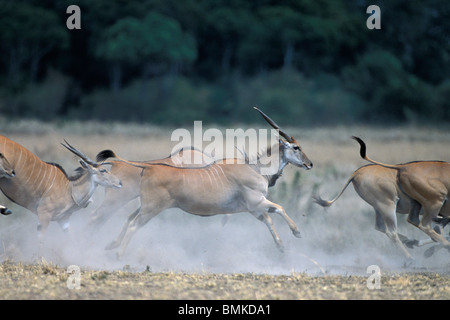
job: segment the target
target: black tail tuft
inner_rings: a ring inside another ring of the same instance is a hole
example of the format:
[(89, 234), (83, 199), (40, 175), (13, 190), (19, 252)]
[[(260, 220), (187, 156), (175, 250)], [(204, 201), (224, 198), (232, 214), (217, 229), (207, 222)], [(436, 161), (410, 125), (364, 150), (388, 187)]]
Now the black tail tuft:
[(116, 157), (115, 153), (111, 150), (103, 150), (97, 154), (96, 159), (97, 162), (101, 162), (109, 158), (112, 158)]
[(358, 137), (354, 136), (352, 136), (352, 139), (356, 140), (360, 145), (361, 146), (360, 150), (360, 154), (363, 159), (366, 159), (366, 145), (364, 141)]

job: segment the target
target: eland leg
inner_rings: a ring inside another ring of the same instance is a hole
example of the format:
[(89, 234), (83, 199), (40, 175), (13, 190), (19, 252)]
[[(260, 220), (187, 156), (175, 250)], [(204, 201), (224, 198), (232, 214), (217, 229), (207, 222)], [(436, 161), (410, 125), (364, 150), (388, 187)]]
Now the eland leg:
[[(408, 196), (412, 199), (411, 204), (412, 205), (410, 213), (408, 216), (408, 221), (417, 227), (429, 236), (432, 240), (440, 243), (447, 248), (450, 248), (450, 242), (445, 237), (434, 230), (431, 223), (437, 218), (440, 212), (447, 212), (448, 209), (447, 204), (447, 197), (448, 191), (446, 185), (439, 181), (433, 180), (425, 180), (424, 183), (415, 183), (413, 189), (411, 181), (407, 179), (402, 183), (400, 180), (401, 183), (411, 187), (408, 190)], [(417, 221), (421, 205), (423, 208), (423, 213), (422, 218), (418, 224)]]
[(278, 214), (286, 221), (294, 236), (301, 238), (301, 236), (300, 232), (297, 227), (297, 226), (293, 220), (289, 217), (282, 206), (265, 199), (262, 203), (262, 206), (266, 208), (267, 212), (270, 213), (274, 212)]
[(413, 225), (417, 227), (418, 227), (420, 223), (419, 214), (422, 207), (420, 203), (415, 200), (411, 199), (411, 206), (409, 214), (408, 213), (407, 221)]
[(264, 213), (260, 214), (256, 212), (252, 212), (251, 214), (264, 223), (268, 228), (271, 233), (274, 240), (276, 244), (278, 249), (282, 252), (284, 252), (284, 247), (282, 241), (274, 227), (272, 220), (268, 214)]
[(141, 208), (137, 210), (130, 215), (121, 232), (117, 239), (105, 249), (109, 249), (118, 248), (117, 258), (120, 259), (123, 255), (127, 247), (129, 242), (136, 231), (143, 226), (150, 220), (157, 215), (167, 207), (166, 203), (158, 203), (155, 201), (143, 201)]
[(159, 214), (162, 210), (155, 210), (151, 212), (141, 212), (137, 214), (133, 220), (129, 223), (126, 231), (119, 246), (117, 254), (117, 259), (121, 259), (131, 239), (135, 232), (143, 226), (154, 217)]
[(433, 220), (437, 217), (443, 205), (443, 201), (437, 202), (424, 206), (424, 213), (421, 221), (418, 228), (427, 234), (433, 240), (440, 243), (447, 248), (450, 248), (450, 242), (443, 235), (438, 233), (433, 229), (431, 224)]
[(300, 237), (300, 233), (296, 225), (292, 219), (287, 215), (282, 206), (272, 202), (260, 193), (258, 192), (250, 192), (245, 195), (244, 198), (247, 199), (247, 207), (249, 212), (254, 216), (265, 224), (268, 228), (276, 244), (278, 249), (283, 253), (284, 249), (281, 239), (278, 234), (274, 227), (271, 217), (270, 218), (269, 213), (275, 212), (282, 216), (289, 226), (291, 230), (296, 237)]
[[(443, 248), (446, 248), (444, 245), (438, 244), (439, 245), (435, 245), (429, 248), (424, 252), (424, 256), (427, 258), (431, 257), (431, 256), (439, 250)], [(448, 251), (450, 254), (450, 248), (447, 248)]]
[[(105, 224), (117, 211), (131, 201), (137, 198), (140, 194), (132, 194), (127, 190), (124, 195), (120, 193), (117, 193), (117, 189), (106, 189), (105, 198), (101, 206), (94, 211), (91, 216), (88, 223), (88, 228), (98, 228)], [(122, 191), (123, 188), (119, 190)]]
[(108, 245), (106, 246), (105, 250), (111, 250), (116, 248), (119, 247), (123, 239), (130, 224), (138, 214), (141, 208), (139, 208), (136, 210), (128, 216), (127, 220), (124, 225), (121, 231), (121, 232), (116, 239)]
[(383, 206), (378, 205), (376, 209), (376, 229), (381, 232), (385, 233), (386, 235), (396, 246), (408, 260), (413, 260), (413, 258), (405, 246), (401, 239), (402, 237), (404, 241), (407, 237), (398, 234), (397, 229), (396, 207), (395, 203)]

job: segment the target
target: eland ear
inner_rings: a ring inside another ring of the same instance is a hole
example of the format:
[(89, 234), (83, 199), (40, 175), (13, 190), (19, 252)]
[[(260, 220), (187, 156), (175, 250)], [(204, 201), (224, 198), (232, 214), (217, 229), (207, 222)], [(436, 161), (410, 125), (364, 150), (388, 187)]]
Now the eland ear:
[(79, 159), (79, 162), (82, 167), (86, 169), (89, 169), (89, 165), (82, 159)]
[(287, 146), (288, 144), (289, 143), (285, 141), (279, 137), (279, 144), (282, 146)]

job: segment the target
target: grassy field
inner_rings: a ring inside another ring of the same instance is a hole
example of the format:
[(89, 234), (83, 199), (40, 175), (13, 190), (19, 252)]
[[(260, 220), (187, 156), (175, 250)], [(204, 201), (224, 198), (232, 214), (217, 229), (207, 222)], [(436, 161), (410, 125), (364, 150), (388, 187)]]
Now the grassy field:
[[(415, 160), (450, 160), (450, 129), (413, 127), (385, 128), (355, 126), (345, 127), (304, 129), (298, 128), (284, 128), (297, 139), (315, 166), (309, 172), (289, 165), (271, 192), (274, 201), (284, 206), (303, 234), (301, 239), (294, 238), (284, 221), (279, 216), (273, 216), (274, 223), (286, 247), (284, 255), (278, 252), (267, 229), (262, 223), (245, 213), (232, 215), (224, 225), (221, 217), (200, 218), (173, 208), (157, 216), (135, 235), (122, 261), (117, 261), (114, 251), (105, 251), (104, 247), (118, 235), (127, 214), (136, 209), (137, 203), (131, 203), (124, 208), (111, 213), (112, 217), (101, 229), (87, 232), (85, 226), (91, 212), (102, 203), (103, 189), (96, 192), (93, 205), (73, 214), (71, 234), (64, 234), (55, 222), (50, 225), (42, 257), (37, 255), (36, 216), (11, 202), (2, 195), (0, 201), (14, 211), (13, 215), (0, 217), (0, 297), (7, 299), (448, 299), (450, 266), (447, 250), (440, 250), (431, 258), (424, 258), (422, 248), (411, 251), (416, 261), (406, 266), (401, 255), (386, 236), (374, 230), (375, 216), (373, 209), (359, 198), (351, 186), (333, 206), (326, 210), (312, 203), (311, 195), (318, 193), (328, 199), (334, 197), (354, 170), (367, 163), (359, 157), (359, 145), (349, 137), (356, 135), (366, 140), (370, 157), (388, 163), (400, 163)], [(144, 160), (166, 157), (177, 142), (170, 141), (173, 128), (134, 126), (120, 124), (74, 123), (45, 124), (36, 122), (3, 123), (2, 134), (25, 146), (45, 161), (58, 162), (70, 173), (78, 166), (77, 159), (59, 144), (65, 139), (92, 158), (102, 149), (111, 149), (127, 159)], [(66, 285), (68, 265), (77, 265), (82, 269), (81, 290), (69, 290)], [(369, 265), (378, 265), (382, 273), (381, 290), (368, 290), (366, 283), (368, 276), (366, 270)], [(404, 234), (419, 239), (427, 238), (424, 234), (407, 223), (404, 216), (398, 215), (398, 228)], [(268, 128), (263, 123), (257, 128)], [(246, 130), (248, 126), (235, 126)]]

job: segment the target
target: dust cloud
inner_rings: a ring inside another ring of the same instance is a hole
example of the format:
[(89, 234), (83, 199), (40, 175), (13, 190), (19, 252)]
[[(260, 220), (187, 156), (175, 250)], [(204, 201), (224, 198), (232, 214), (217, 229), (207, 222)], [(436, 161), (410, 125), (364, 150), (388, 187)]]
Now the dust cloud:
[[(105, 250), (106, 246), (118, 236), (128, 215), (139, 206), (139, 201), (135, 200), (111, 213), (111, 218), (102, 226), (94, 230), (87, 228), (89, 217), (102, 201), (103, 191), (96, 191), (93, 205), (72, 214), (70, 231), (66, 233), (53, 221), (48, 228), (43, 249), (40, 254), (36, 229), (37, 217), (30, 212), (11, 203), (6, 203), (13, 211), (13, 215), (0, 217), (0, 261), (10, 260), (28, 263), (33, 263), (42, 259), (60, 266), (77, 265), (82, 268), (112, 270), (150, 271), (155, 272), (166, 271), (196, 273), (253, 273), (276, 274), (306, 273), (314, 275), (331, 274), (367, 274), (367, 268), (372, 265), (378, 265), (382, 272), (421, 272), (425, 271), (448, 272), (449, 266), (448, 251), (438, 250), (431, 258), (424, 258), (423, 253), (427, 247), (410, 250), (416, 261), (406, 264), (402, 254), (385, 235), (375, 230), (375, 212), (361, 200), (353, 190), (348, 190), (342, 199), (326, 210), (312, 203), (309, 194), (304, 195), (297, 208), (288, 210), (288, 214), (296, 222), (303, 238), (294, 237), (285, 221), (275, 214), (271, 214), (275, 226), (285, 246), (284, 254), (278, 250), (267, 227), (248, 213), (230, 214), (224, 224), (223, 216), (201, 217), (192, 215), (177, 209), (168, 209), (157, 216), (136, 232), (121, 260), (116, 259), (116, 250)], [(398, 215), (399, 232), (415, 239), (425, 239), (426, 235), (405, 222), (406, 216)]]

